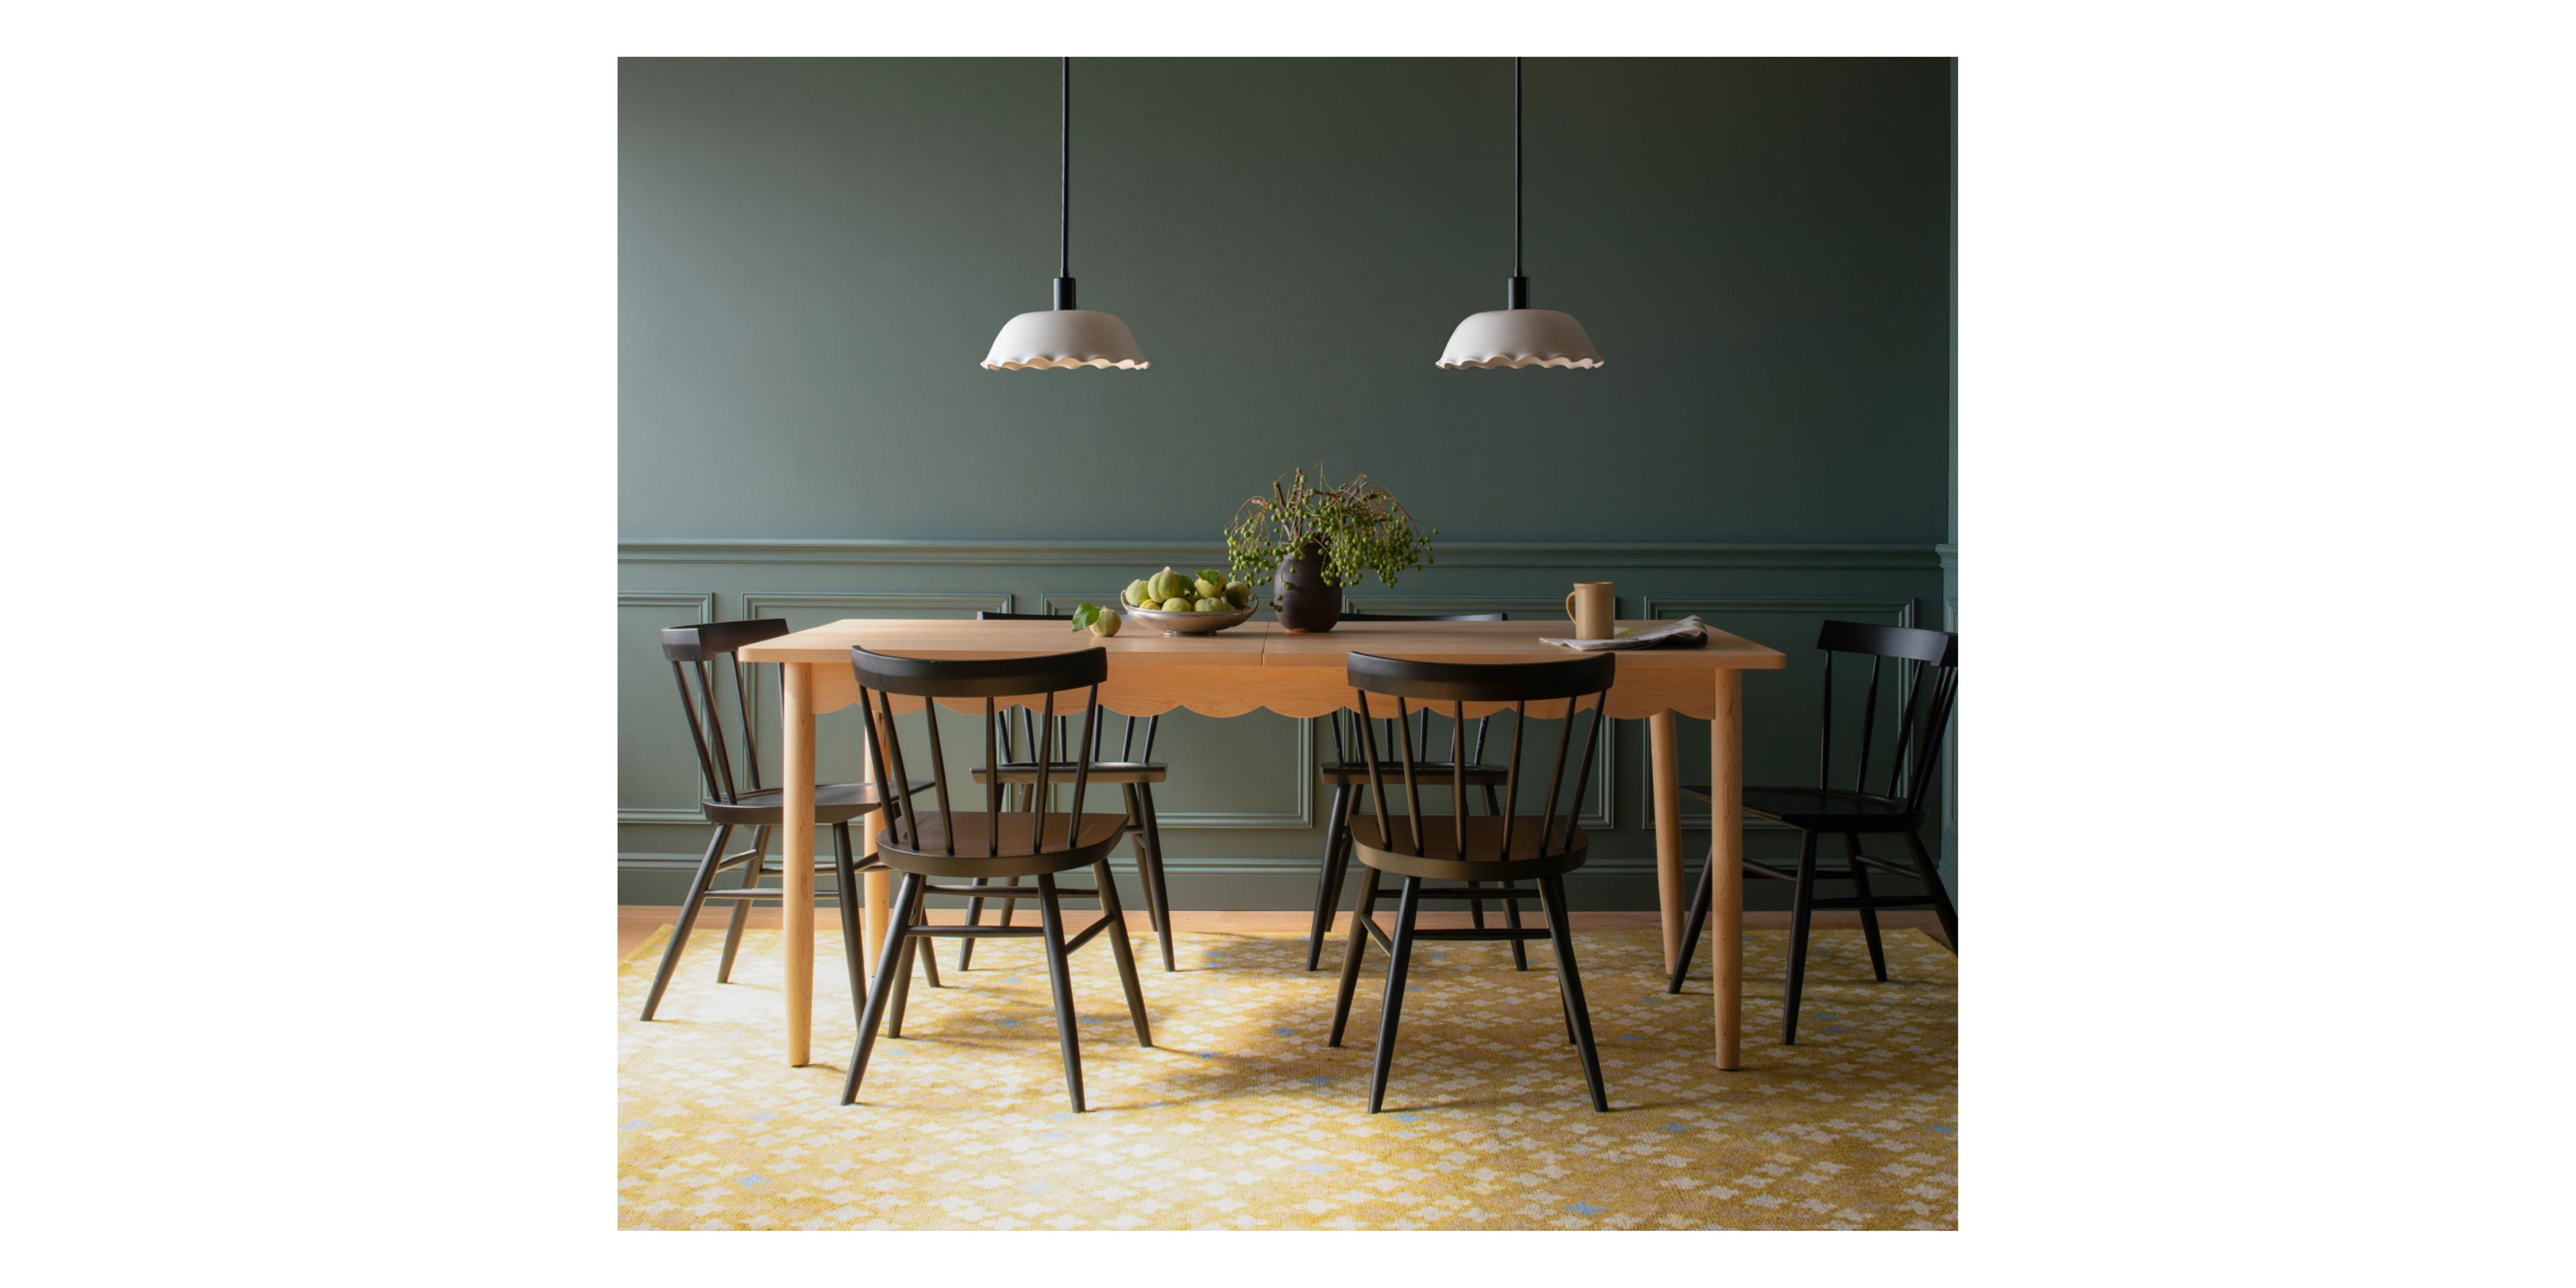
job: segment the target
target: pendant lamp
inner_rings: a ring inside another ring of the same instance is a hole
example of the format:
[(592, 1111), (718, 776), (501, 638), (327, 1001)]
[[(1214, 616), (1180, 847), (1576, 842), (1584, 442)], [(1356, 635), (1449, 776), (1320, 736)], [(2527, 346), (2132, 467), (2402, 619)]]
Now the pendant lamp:
[(1563, 312), (1528, 307), (1528, 279), (1521, 273), (1521, 59), (1515, 58), (1515, 136), (1514, 173), (1515, 268), (1507, 283), (1506, 308), (1471, 314), (1456, 327), (1437, 366), (1449, 370), (1540, 367), (1595, 369), (1605, 365), (1578, 320)]
[(1059, 271), (1053, 282), (1052, 309), (1019, 314), (1003, 325), (981, 366), (988, 370), (1037, 370), (1091, 367), (1141, 371), (1149, 366), (1127, 325), (1113, 314), (1075, 308), (1075, 279), (1069, 275), (1069, 178), (1070, 100), (1069, 57), (1062, 60), (1062, 131), (1060, 147), (1060, 218)]

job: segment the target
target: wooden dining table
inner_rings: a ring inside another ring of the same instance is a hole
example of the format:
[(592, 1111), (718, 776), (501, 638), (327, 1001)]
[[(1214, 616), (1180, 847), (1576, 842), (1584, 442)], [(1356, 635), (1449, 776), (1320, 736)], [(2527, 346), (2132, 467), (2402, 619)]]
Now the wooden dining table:
[[(1108, 652), (1107, 678), (1098, 689), (1099, 705), (1123, 715), (1158, 715), (1181, 707), (1206, 716), (1229, 717), (1262, 710), (1301, 719), (1357, 707), (1344, 667), (1352, 652), (1424, 661), (1487, 663), (1561, 660), (1574, 654), (1539, 640), (1571, 633), (1571, 622), (1347, 622), (1325, 633), (1289, 633), (1273, 622), (1249, 623), (1212, 635), (1168, 636), (1131, 626), (1115, 637), (1070, 633), (1061, 622), (848, 619), (745, 646), (741, 660), (782, 667), (784, 935), (787, 1052), (790, 1065), (810, 1063), (814, 956), (813, 857), (814, 852), (815, 717), (854, 705), (859, 697), (850, 648), (929, 659), (1012, 658), (1096, 647)], [(1686, 907), (1679, 801), (1677, 716), (1709, 720), (1714, 904), (1710, 920), (1716, 1067), (1739, 1067), (1741, 1003), (1741, 672), (1783, 668), (1782, 653), (1712, 627), (1705, 647), (1622, 650), (1606, 704), (1608, 717), (1649, 721), (1659, 910), (1667, 970), (1678, 956)], [(891, 891), (886, 871), (862, 877), (864, 961), (873, 967), (886, 929)], [(873, 852), (882, 814), (862, 818), (862, 855)], [(1082, 711), (1085, 694), (1056, 694), (1058, 713)], [(921, 700), (896, 698), (895, 711), (919, 710)], [(1624, 620), (1617, 625), (1651, 629), (1668, 622)], [(1492, 709), (1468, 705), (1471, 718)]]

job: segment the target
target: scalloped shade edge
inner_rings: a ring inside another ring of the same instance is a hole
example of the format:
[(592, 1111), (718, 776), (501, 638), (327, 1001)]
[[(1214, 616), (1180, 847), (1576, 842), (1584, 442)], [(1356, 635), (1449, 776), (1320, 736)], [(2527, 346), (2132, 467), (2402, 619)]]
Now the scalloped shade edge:
[(1061, 309), (1023, 313), (1012, 318), (1002, 327), (981, 366), (988, 370), (1034, 370), (1094, 368), (1144, 371), (1150, 365), (1126, 324), (1114, 315), (1093, 310)]
[(1596, 369), (1606, 365), (1579, 322), (1570, 315), (1556, 310), (1522, 308), (1472, 313), (1457, 326), (1437, 364), (1442, 369), (1550, 368)]

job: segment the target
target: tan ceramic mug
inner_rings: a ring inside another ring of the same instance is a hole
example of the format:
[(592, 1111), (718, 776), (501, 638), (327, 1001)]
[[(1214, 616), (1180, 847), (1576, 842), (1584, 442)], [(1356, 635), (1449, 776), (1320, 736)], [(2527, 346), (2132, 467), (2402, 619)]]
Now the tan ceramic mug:
[(1614, 633), (1613, 582), (1578, 582), (1566, 598), (1566, 613), (1576, 624), (1575, 639), (1609, 639)]

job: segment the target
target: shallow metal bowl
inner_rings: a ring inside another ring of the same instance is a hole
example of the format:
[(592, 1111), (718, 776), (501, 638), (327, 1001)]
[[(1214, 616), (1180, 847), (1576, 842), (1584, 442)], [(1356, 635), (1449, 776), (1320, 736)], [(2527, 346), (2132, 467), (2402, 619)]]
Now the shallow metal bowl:
[(1212, 634), (1243, 623), (1253, 616), (1255, 609), (1249, 608), (1225, 612), (1176, 612), (1127, 607), (1117, 610), (1136, 625), (1160, 631), (1168, 635)]

